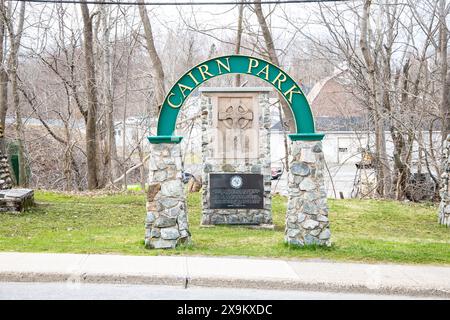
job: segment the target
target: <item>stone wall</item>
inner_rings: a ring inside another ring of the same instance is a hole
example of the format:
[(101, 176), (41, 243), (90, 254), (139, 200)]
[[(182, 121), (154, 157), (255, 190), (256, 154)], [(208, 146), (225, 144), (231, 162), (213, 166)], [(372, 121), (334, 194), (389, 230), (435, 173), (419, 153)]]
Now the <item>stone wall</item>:
[[(202, 183), (202, 225), (231, 224), (272, 225), (271, 202), (271, 170), (270, 147), (270, 129), (271, 121), (268, 96), (267, 92), (256, 94), (257, 104), (254, 108), (258, 110), (258, 121), (259, 125), (258, 138), (258, 148), (256, 157), (252, 159), (238, 158), (233, 159), (217, 158), (213, 158), (214, 150), (214, 143), (213, 139), (217, 136), (217, 130), (214, 126), (213, 117), (215, 113), (213, 109), (213, 103), (211, 97), (202, 93), (201, 103), (202, 117), (202, 158), (203, 162)], [(209, 202), (209, 173), (249, 173), (262, 174), (264, 183), (264, 209), (210, 209)]]
[(316, 244), (329, 246), (331, 245), (326, 192), (324, 184), (324, 157), (322, 149), (322, 143), (319, 141), (291, 141), (290, 147), (291, 151), (289, 158), (290, 166), (290, 171), (288, 177), (288, 190), (289, 196), (288, 201), (286, 218), (285, 241), (286, 243), (299, 246)]
[(441, 176), (441, 187), (440, 192), (441, 200), (439, 210), (438, 222), (443, 225), (450, 227), (450, 192), (449, 188), (450, 160), (450, 135), (448, 135), (446, 139), (444, 148), (443, 153), (443, 172)]
[(184, 186), (181, 180), (181, 153), (179, 144), (169, 144), (151, 144), (149, 164), (149, 185), (147, 197), (147, 215), (145, 225), (145, 245), (149, 248), (174, 248), (179, 244), (185, 244), (189, 242), (190, 238), (188, 223)]

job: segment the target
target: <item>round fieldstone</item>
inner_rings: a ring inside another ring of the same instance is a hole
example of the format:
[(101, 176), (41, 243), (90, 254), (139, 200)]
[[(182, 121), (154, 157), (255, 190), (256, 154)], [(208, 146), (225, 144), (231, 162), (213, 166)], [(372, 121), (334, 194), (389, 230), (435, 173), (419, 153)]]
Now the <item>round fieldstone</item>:
[(150, 232), (150, 237), (153, 238), (159, 238), (161, 235), (160, 229), (156, 228), (152, 228)]
[(188, 224), (187, 217), (185, 215), (182, 215), (178, 216), (177, 222), (179, 230), (188, 230)]
[(150, 212), (148, 212), (146, 218), (146, 223), (153, 223), (155, 220), (156, 219), (154, 213)]
[(164, 228), (160, 230), (161, 234), (161, 238), (167, 240), (175, 240), (179, 238), (180, 236), (180, 234), (177, 228)]
[(287, 232), (287, 236), (293, 238), (297, 236), (300, 232), (300, 230), (296, 229), (289, 229)]
[(310, 201), (314, 201), (326, 196), (327, 195), (323, 196), (321, 192), (318, 192), (313, 191), (309, 192), (306, 192), (304, 196), (305, 200)]
[(317, 217), (317, 221), (322, 222), (329, 222), (329, 220), (327, 216), (322, 215), (318, 215)]
[(184, 212), (184, 208), (182, 204), (180, 204), (168, 210), (168, 216), (172, 218), (176, 218)]
[(251, 173), (258, 174), (262, 173), (261, 172), (261, 166), (257, 165), (253, 165), (251, 168)]
[(150, 241), (148, 241), (148, 247), (156, 249), (166, 249), (175, 248), (176, 244), (176, 241), (172, 240), (167, 240), (159, 238), (157, 239), (150, 239)]
[(190, 234), (188, 230), (181, 230), (180, 233), (180, 238), (186, 238), (190, 236)]
[(291, 172), (295, 175), (304, 176), (306, 176), (310, 174), (310, 169), (308, 165), (304, 163), (300, 162), (296, 162), (292, 163), (290, 168)]
[(298, 217), (297, 219), (299, 220), (296, 220), (300, 223), (303, 222), (306, 218), (307, 217), (304, 213), (300, 213), (299, 215), (298, 213)]
[(315, 237), (309, 234), (307, 234), (306, 236), (305, 234), (304, 241), (306, 245), (320, 244), (320, 241)]
[(303, 180), (299, 185), (299, 189), (303, 191), (311, 191), (315, 189), (316, 188), (316, 184), (312, 179), (307, 177), (308, 178), (303, 179)]
[(303, 212), (310, 215), (314, 215), (318, 213), (317, 207), (311, 202), (305, 202), (302, 208), (302, 212)]
[(169, 180), (162, 183), (161, 184), (161, 194), (165, 197), (183, 197), (184, 195), (184, 191), (182, 183), (180, 180)]
[(296, 201), (292, 200), (294, 199), (289, 199), (288, 202), (287, 209), (290, 210), (295, 209)]
[(166, 209), (174, 207), (178, 204), (179, 201), (176, 199), (165, 197), (164, 197), (160, 199), (159, 198), (158, 202), (162, 207)]
[(317, 227), (318, 225), (319, 227), (319, 222), (314, 220), (310, 220), (312, 219), (308, 220), (302, 223), (303, 228), (310, 230), (311, 230)]
[(164, 181), (167, 177), (167, 171), (165, 170), (158, 170), (153, 173), (153, 181), (157, 181), (160, 182)]
[(164, 216), (159, 216), (155, 221), (154, 225), (161, 228), (170, 227), (176, 225), (176, 218), (171, 218)]
[(320, 233), (319, 238), (321, 240), (328, 240), (330, 238), (331, 234), (330, 230), (328, 228), (326, 229)]
[(222, 224), (226, 223), (225, 218), (223, 215), (213, 214), (212, 216), (211, 214), (210, 220), (210, 224)]

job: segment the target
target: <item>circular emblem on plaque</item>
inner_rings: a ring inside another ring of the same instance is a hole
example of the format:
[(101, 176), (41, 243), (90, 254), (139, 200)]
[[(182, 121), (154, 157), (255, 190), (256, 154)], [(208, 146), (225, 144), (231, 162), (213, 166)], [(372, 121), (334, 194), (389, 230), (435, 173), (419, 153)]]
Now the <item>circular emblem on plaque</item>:
[(241, 188), (243, 184), (243, 180), (241, 176), (237, 175), (233, 176), (232, 176), (230, 180), (230, 184), (232, 188), (237, 189)]

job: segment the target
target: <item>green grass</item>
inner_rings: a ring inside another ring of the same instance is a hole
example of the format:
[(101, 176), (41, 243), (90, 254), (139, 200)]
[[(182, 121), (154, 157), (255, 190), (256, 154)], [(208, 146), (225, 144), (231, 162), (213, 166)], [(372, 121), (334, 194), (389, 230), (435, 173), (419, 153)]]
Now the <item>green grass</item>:
[[(127, 185), (127, 190), (130, 191), (141, 191), (142, 189), (141, 185), (139, 184), (136, 184), (132, 185)], [(147, 189), (147, 185), (145, 185), (146, 190)]]
[(190, 194), (188, 198), (190, 228), (193, 241), (191, 245), (173, 250), (149, 250), (144, 248), (145, 198), (143, 194), (130, 192), (126, 194), (84, 196), (38, 191), (35, 196), (38, 203), (36, 207), (22, 214), (0, 213), (0, 251), (46, 252), (97, 253), (109, 253), (143, 255), (197, 255), (275, 257), (292, 258), (318, 258), (338, 260), (367, 261), (380, 261), (402, 263), (419, 263), (450, 264), (450, 229), (437, 224), (437, 207), (429, 204), (408, 204), (391, 201), (371, 200), (329, 200), (332, 237), (332, 248), (311, 247), (295, 248), (286, 246), (283, 241), (285, 206), (286, 198), (276, 195), (273, 200), (273, 213), (275, 230), (259, 230), (242, 227), (223, 226), (210, 228), (199, 227), (201, 205), (200, 194)]

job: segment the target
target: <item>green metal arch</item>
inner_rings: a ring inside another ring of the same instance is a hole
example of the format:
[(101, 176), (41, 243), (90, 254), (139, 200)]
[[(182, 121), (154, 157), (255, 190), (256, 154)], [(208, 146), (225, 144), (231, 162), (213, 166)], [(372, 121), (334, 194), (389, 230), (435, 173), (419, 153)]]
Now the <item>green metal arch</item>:
[(181, 77), (172, 87), (166, 96), (160, 110), (157, 127), (157, 136), (147, 137), (151, 143), (179, 143), (183, 137), (173, 135), (175, 129), (177, 117), (180, 110), (188, 96), (200, 85), (204, 82), (215, 77), (227, 74), (246, 74), (255, 76), (271, 84), (285, 99), (292, 111), (296, 126), (296, 132), (289, 135), (292, 140), (321, 140), (325, 134), (316, 133), (314, 124), (313, 115), (308, 102), (299, 85), (285, 72), (278, 67), (269, 62), (262, 59), (244, 55), (228, 55), (214, 58), (203, 62), (192, 68)]

